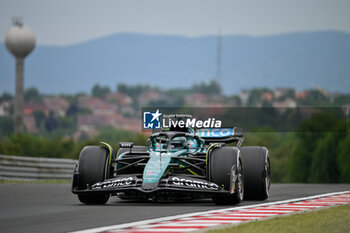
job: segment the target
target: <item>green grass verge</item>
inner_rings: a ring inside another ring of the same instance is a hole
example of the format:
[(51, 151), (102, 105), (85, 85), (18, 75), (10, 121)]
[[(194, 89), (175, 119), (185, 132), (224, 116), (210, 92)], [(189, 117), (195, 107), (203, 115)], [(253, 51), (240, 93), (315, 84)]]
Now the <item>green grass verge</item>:
[(305, 233), (341, 233), (350, 232), (350, 204), (323, 209), (315, 211), (286, 216), (277, 217), (269, 220), (261, 221), (256, 221), (243, 224), (237, 226), (208, 231), (208, 233), (278, 233), (282, 232)]
[(19, 183), (71, 183), (71, 181), (69, 180), (40, 180), (28, 181), (6, 180), (0, 180), (0, 184), (4, 184)]

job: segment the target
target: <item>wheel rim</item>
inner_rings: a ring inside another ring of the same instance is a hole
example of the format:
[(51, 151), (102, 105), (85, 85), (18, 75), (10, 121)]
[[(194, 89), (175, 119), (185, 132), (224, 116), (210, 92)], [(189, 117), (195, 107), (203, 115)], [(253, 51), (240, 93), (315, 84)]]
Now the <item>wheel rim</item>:
[(237, 184), (238, 192), (240, 200), (243, 200), (243, 192), (244, 194), (243, 190), (242, 173), (242, 167), (240, 162), (238, 167), (237, 182), (238, 180)]
[(270, 164), (268, 158), (267, 158), (265, 162), (265, 190), (267, 195), (269, 194), (269, 190), (271, 182), (270, 173)]

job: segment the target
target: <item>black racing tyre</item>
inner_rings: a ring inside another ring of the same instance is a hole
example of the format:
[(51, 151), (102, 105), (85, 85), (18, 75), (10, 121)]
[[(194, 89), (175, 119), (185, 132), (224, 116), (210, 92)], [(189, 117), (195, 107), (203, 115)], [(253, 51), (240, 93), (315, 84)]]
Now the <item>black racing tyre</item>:
[(264, 147), (254, 146), (248, 146), (239, 148), (241, 152), (242, 159), (244, 164), (244, 191), (244, 195), (245, 199), (250, 200), (264, 200), (268, 198), (271, 181), (271, 175), (270, 162), (268, 150)]
[[(104, 181), (109, 175), (109, 153), (107, 149), (99, 146), (87, 146), (83, 148), (80, 154), (79, 162), (78, 167), (79, 175), (78, 186), (81, 191), (89, 187), (98, 182)], [(110, 194), (78, 194), (78, 197), (81, 202), (87, 204), (104, 204), (108, 201)]]
[(210, 173), (209, 177), (210, 181), (222, 187), (229, 192), (230, 188), (231, 176), (230, 177), (232, 167), (236, 165), (236, 170), (237, 180), (235, 184), (235, 193), (231, 194), (227, 194), (213, 195), (212, 199), (215, 204), (220, 205), (228, 205), (237, 204), (241, 202), (243, 198), (243, 192), (244, 187), (243, 176), (243, 166), (239, 154), (240, 153), (238, 149), (234, 147), (223, 147), (214, 149), (210, 154), (209, 163), (210, 169), (209, 173)]
[(106, 204), (109, 199), (109, 194), (90, 194), (78, 194), (78, 198), (82, 203), (90, 205), (101, 205)]

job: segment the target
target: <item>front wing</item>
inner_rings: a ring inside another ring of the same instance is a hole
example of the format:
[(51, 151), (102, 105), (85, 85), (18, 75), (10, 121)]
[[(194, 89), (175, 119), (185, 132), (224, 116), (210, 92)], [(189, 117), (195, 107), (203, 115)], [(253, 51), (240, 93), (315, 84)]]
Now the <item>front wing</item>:
[(170, 176), (167, 178), (162, 178), (154, 188), (146, 188), (147, 186), (143, 185), (143, 179), (132, 175), (123, 175), (110, 179), (108, 179), (102, 182), (97, 183), (86, 189), (80, 190), (74, 187), (74, 183), (73, 181), (72, 192), (76, 194), (91, 193), (110, 193), (112, 194), (122, 192), (138, 192), (144, 194), (152, 194), (160, 192), (178, 192), (198, 194), (227, 194), (231, 192), (225, 190), (221, 187), (214, 183), (201, 179), (191, 178), (184, 176)]

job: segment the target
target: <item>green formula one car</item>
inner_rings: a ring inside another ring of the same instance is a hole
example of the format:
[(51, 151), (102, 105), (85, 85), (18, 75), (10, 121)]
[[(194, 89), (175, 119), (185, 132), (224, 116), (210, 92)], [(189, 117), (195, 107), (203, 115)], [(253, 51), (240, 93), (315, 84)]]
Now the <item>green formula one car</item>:
[[(72, 192), (77, 195), (81, 202), (87, 204), (105, 204), (111, 195), (115, 195), (122, 199), (132, 199), (145, 200), (150, 198), (157, 201), (161, 201), (196, 198), (211, 198), (215, 204), (236, 204), (245, 199), (263, 200), (268, 198), (270, 185), (270, 162), (268, 150), (264, 147), (256, 146), (241, 146), (243, 139), (243, 135), (238, 134), (231, 130), (229, 135), (221, 136), (216, 133), (204, 135), (187, 128), (184, 132), (163, 130), (150, 136), (145, 146), (134, 146), (132, 142), (121, 142), (119, 151), (115, 155), (110, 145), (103, 143), (99, 146), (86, 146), (81, 151), (79, 161), (74, 170), (72, 186)], [(227, 145), (235, 143), (234, 147)]]

